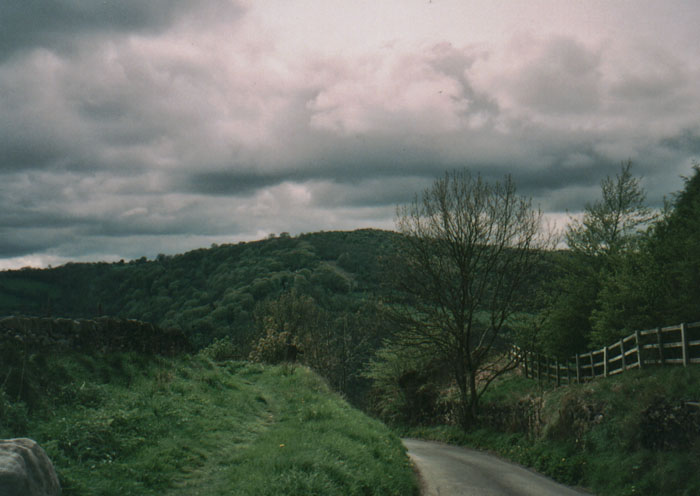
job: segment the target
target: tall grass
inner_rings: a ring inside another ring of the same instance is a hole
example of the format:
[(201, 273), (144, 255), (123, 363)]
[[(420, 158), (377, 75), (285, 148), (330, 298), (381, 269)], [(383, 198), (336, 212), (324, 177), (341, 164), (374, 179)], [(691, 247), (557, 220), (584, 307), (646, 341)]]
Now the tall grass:
[(35, 439), (45, 448), (57, 469), (66, 496), (111, 495), (402, 495), (418, 494), (413, 474), (400, 440), (381, 424), (364, 416), (330, 391), (320, 378), (306, 368), (269, 367), (238, 362), (216, 363), (204, 357), (156, 358), (129, 353), (95, 357), (72, 354), (42, 359), (42, 370), (31, 371), (30, 379), (44, 385), (45, 396), (29, 405), (5, 394), (0, 394), (0, 437), (28, 436)]

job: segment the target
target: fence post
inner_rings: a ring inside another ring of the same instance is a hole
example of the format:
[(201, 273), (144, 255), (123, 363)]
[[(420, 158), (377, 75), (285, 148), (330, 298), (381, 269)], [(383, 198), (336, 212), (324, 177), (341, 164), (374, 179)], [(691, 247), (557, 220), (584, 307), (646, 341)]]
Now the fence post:
[(536, 354), (537, 372), (537, 376), (538, 382), (541, 382), (541, 362), (540, 355), (538, 354)]
[(608, 353), (608, 346), (605, 346), (603, 349), (604, 370), (604, 377), (608, 377), (609, 372)]
[(639, 368), (642, 369), (644, 365), (643, 366), (642, 353), (641, 336), (639, 330), (635, 330), (635, 336), (637, 352), (637, 359)]
[(560, 385), (560, 365), (558, 361), (559, 360), (555, 360), (556, 374), (556, 384), (558, 388)]
[(619, 344), (620, 348), (621, 358), (621, 363), (622, 371), (625, 372), (626, 370), (626, 360), (625, 355), (624, 342), (621, 338)]
[(657, 340), (659, 355), (659, 357), (661, 365), (664, 365), (664, 353), (663, 334), (660, 326), (656, 328)]
[(581, 384), (581, 370), (580, 363), (579, 354), (575, 354), (576, 372), (576, 377), (577, 383)]
[(682, 351), (683, 367), (687, 367), (689, 363), (688, 342), (686, 324), (682, 322), (681, 327)]

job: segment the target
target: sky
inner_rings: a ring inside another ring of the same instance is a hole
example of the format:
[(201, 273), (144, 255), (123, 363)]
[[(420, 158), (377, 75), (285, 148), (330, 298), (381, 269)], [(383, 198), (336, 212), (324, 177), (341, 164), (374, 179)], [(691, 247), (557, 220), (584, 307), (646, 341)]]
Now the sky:
[(4, 0), (0, 12), (0, 269), (56, 265), (72, 261), (112, 261), (179, 253), (216, 244), (263, 239), (270, 234), (394, 227), (396, 205), (408, 202), (448, 170), (467, 168), (493, 182), (511, 173), (519, 191), (560, 225), (600, 196), (600, 180), (619, 171), (621, 163), (631, 160), (651, 206), (661, 206), (664, 197), (680, 189), (700, 156), (700, 4), (691, 1), (623, 0), (153, 0)]

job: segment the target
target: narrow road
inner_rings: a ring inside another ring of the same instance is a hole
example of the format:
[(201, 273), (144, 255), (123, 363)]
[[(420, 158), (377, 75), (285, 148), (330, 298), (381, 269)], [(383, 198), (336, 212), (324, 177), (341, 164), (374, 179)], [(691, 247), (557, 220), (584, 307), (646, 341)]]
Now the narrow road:
[(424, 483), (424, 496), (580, 496), (589, 494), (559, 484), (546, 477), (509, 462), (481, 452), (434, 442), (409, 439), (402, 440), (421, 475)]

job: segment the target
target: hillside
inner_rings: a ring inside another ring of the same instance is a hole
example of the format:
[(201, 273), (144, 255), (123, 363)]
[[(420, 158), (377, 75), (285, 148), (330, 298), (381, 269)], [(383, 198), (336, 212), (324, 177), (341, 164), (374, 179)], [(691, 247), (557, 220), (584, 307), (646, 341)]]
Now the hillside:
[[(44, 447), (56, 467), (65, 496), (188, 495), (417, 495), (413, 472), (399, 439), (380, 423), (368, 418), (330, 391), (326, 383), (306, 367), (270, 366), (231, 361), (213, 362), (206, 353), (169, 358), (131, 352), (91, 353), (33, 353), (24, 364), (23, 391), (42, 390), (43, 395), (12, 395), (0, 389), (0, 438), (25, 436), (35, 439)], [(0, 363), (0, 375), (5, 378), (14, 364)]]
[(196, 350), (218, 339), (230, 343), (229, 356), (240, 359), (247, 359), (254, 343), (265, 334), (265, 322), (279, 307), (280, 297), (303, 303), (305, 330), (311, 321), (315, 322), (313, 341), (314, 350), (309, 351), (307, 362), (331, 382), (332, 386), (359, 404), (365, 396), (367, 383), (360, 375), (361, 369), (385, 336), (386, 331), (378, 322), (373, 295), (380, 286), (382, 278), (382, 258), (392, 253), (395, 233), (368, 229), (349, 232), (323, 232), (292, 237), (286, 234), (255, 242), (215, 246), (173, 256), (160, 255), (154, 260), (141, 259), (128, 262), (108, 263), (71, 263), (51, 269), (28, 269), (0, 272), (0, 315), (52, 316), (74, 318), (92, 318), (103, 315), (142, 320), (161, 326), (182, 329)]
[(227, 335), (251, 336), (254, 326), (254, 309), (256, 304), (293, 288), (311, 295), (320, 306), (328, 310), (352, 312), (360, 307), (367, 292), (377, 287), (381, 277), (379, 259), (391, 252), (395, 233), (368, 229), (349, 232), (323, 232), (292, 237), (286, 234), (260, 241), (216, 246), (173, 256), (159, 255), (155, 260), (139, 259), (128, 262), (106, 263), (70, 263), (56, 268), (42, 269), (27, 269), (0, 272), (0, 315), (21, 314), (25, 315), (91, 318), (102, 315), (139, 319), (166, 327), (175, 326), (188, 332), (195, 345), (204, 346), (214, 338)]

